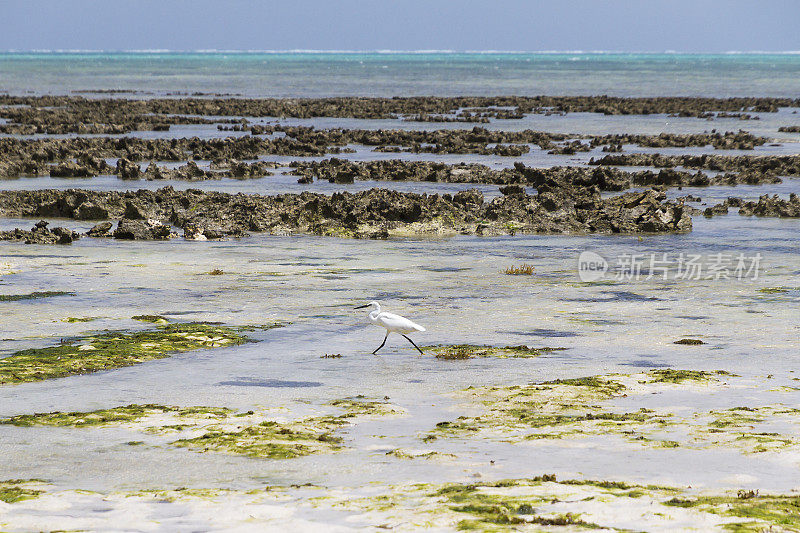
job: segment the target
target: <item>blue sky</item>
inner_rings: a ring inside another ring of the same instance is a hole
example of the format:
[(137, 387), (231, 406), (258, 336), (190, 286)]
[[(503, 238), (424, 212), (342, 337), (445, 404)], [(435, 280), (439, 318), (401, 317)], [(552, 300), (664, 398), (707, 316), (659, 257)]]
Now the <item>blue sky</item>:
[(371, 50), (382, 49), (405, 50), (436, 49), (469, 50), (590, 50), (711, 52), (763, 50), (773, 51), (800, 50), (800, 2), (793, 0), (641, 0), (485, 1), (463, 0), (262, 0), (0, 0), (0, 49), (99, 49), (112, 50), (157, 49), (188, 50), (200, 49), (275, 50), (302, 49)]

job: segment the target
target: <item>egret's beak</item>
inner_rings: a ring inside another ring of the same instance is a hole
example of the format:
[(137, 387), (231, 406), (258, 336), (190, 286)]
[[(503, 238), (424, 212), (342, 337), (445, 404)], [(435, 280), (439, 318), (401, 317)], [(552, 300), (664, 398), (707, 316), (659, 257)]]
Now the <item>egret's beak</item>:
[(366, 308), (371, 306), (371, 304), (367, 304), (353, 308), (355, 309), (359, 309)]

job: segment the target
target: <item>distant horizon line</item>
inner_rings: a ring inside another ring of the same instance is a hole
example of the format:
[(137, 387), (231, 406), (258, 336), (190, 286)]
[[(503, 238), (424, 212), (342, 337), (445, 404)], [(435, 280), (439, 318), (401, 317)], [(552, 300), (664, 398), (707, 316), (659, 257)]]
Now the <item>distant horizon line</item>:
[(348, 55), (363, 54), (396, 55), (408, 54), (423, 55), (456, 55), (463, 54), (486, 55), (628, 55), (800, 55), (800, 50), (781, 50), (775, 51), (763, 50), (741, 51), (736, 50), (722, 51), (693, 51), (689, 52), (672, 50), (656, 51), (591, 50), (538, 50), (532, 51), (510, 50), (469, 50), (435, 49), (402, 50), (384, 49), (345, 50), (329, 49), (290, 49), (280, 50), (266, 49), (262, 50), (256, 49), (106, 49), (0, 49), (0, 54), (169, 54), (271, 54)]

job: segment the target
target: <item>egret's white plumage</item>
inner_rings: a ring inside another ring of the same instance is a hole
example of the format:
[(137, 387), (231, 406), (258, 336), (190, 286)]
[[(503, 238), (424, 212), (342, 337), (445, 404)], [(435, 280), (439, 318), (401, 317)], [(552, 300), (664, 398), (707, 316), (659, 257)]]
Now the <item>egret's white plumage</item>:
[(355, 308), (358, 309), (373, 306), (375, 309), (369, 313), (368, 317), (371, 323), (386, 329), (386, 335), (383, 342), (373, 353), (373, 354), (383, 347), (390, 333), (396, 333), (401, 335), (411, 342), (420, 353), (424, 352), (406, 335), (415, 332), (423, 332), (427, 330), (424, 327), (402, 316), (387, 312), (381, 310), (380, 304), (376, 301), (373, 301), (368, 304)]

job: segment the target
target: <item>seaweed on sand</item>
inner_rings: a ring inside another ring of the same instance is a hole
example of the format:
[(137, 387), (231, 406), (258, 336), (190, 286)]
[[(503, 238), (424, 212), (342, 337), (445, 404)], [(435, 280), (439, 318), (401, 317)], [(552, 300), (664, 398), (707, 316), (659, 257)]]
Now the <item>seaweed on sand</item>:
[(0, 360), (0, 384), (30, 382), (113, 369), (134, 365), (145, 361), (168, 357), (173, 353), (200, 349), (233, 346), (249, 342), (249, 338), (233, 328), (211, 323), (197, 322), (158, 325), (157, 329), (138, 332), (112, 331), (66, 340), (55, 346), (22, 350)]

